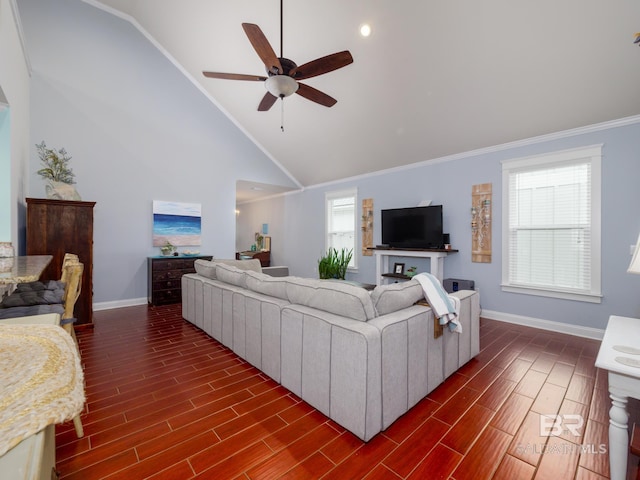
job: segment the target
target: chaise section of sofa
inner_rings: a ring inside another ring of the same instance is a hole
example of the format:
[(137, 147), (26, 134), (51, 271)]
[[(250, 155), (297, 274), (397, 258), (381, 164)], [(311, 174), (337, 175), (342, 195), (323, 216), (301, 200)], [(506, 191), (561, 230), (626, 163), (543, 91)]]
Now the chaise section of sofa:
[(430, 307), (414, 304), (423, 296), (415, 281), (377, 287), (372, 293), (345, 282), (307, 279), (288, 276), (270, 277), (254, 265), (197, 260), (196, 273), (182, 276), (183, 317), (203, 330), (311, 405), (365, 441), (388, 427), (479, 351), (479, 300), (476, 292), (455, 292), (461, 302), (462, 334), (454, 333), (445, 328), (441, 335), (435, 335), (437, 322)]

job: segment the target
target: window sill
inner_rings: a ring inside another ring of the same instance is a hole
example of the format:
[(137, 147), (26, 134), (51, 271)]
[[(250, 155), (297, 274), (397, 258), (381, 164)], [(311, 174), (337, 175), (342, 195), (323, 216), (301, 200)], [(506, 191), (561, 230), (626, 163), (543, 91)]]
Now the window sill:
[(585, 302), (590, 303), (601, 303), (602, 299), (602, 295), (598, 293), (579, 293), (568, 291), (550, 290), (539, 288), (508, 285), (503, 284), (501, 287), (503, 292), (523, 294), (527, 295), (540, 296), (559, 299)]

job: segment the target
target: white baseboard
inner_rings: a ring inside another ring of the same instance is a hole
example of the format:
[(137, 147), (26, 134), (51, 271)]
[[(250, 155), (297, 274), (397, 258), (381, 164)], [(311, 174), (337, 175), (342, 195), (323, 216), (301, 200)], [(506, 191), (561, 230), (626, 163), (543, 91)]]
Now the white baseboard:
[(148, 303), (147, 297), (143, 297), (141, 298), (129, 299), (116, 301), (93, 303), (93, 311), (107, 310), (124, 307), (143, 305)]
[(488, 319), (546, 330), (550, 331), (578, 336), (592, 339), (601, 340), (604, 334), (604, 330), (552, 321), (530, 317), (499, 312), (482, 309), (481, 316)]

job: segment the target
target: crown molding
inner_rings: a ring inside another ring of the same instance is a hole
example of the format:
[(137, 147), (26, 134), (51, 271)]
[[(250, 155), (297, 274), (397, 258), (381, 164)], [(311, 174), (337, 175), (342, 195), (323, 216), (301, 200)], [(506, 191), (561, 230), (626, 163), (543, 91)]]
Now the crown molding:
[(329, 186), (362, 179), (419, 168), (424, 166), (464, 159), (503, 151), (552, 141), (600, 131), (632, 125), (640, 123), (640, 115), (635, 115), (605, 122), (543, 135), (465, 152), (418, 162), (407, 165), (386, 169), (351, 177), (309, 186), (304, 188), (308, 189), (323, 188)]
[(24, 59), (28, 74), (31, 78), (32, 70), (31, 63), (27, 52), (23, 29), (18, 7), (16, 1), (17, 0), (9, 0), (16, 30), (18, 35), (21, 47), (22, 53)]

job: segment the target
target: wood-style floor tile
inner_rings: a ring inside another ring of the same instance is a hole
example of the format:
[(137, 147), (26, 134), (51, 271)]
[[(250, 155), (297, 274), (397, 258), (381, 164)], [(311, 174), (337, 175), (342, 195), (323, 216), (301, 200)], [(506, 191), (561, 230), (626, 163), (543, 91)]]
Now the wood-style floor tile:
[(489, 409), (497, 412), (516, 387), (517, 383), (513, 381), (507, 380), (506, 381), (501, 375), (481, 396), (476, 403)]
[(537, 467), (549, 437), (541, 434), (540, 418), (541, 414), (534, 412), (528, 412), (522, 424), (515, 435), (508, 452), (511, 455), (532, 465)]
[[(240, 480), (264, 478), (275, 479), (460, 480), (505, 479), (602, 480), (608, 478), (608, 455), (592, 448), (608, 448), (608, 411), (610, 404), (606, 374), (593, 366), (600, 342), (481, 318), (481, 352), (382, 433), (365, 443), (182, 318), (180, 304), (160, 307), (139, 306), (95, 312), (95, 327), (77, 330), (88, 399), (82, 418), (85, 436), (78, 440), (71, 422), (56, 427), (57, 465), (62, 479), (191, 480), (195, 479)], [(540, 417), (554, 414), (583, 416), (585, 423), (576, 435), (565, 425), (560, 436), (540, 436)], [(640, 419), (640, 403), (629, 406)], [(637, 459), (633, 456), (632, 476), (637, 475)]]
[(491, 480), (531, 480), (535, 474), (536, 470), (533, 466), (521, 460), (510, 455), (505, 455), (502, 460), (497, 470)]
[(279, 472), (287, 472), (293, 469), (300, 463), (308, 458), (317, 450), (319, 446), (323, 446), (330, 442), (336, 436), (336, 432), (328, 424), (323, 424), (302, 436), (278, 451), (267, 459), (247, 471), (248, 477), (255, 480), (277, 478)]
[[(421, 461), (438, 443), (449, 429), (449, 426), (441, 421), (432, 417), (424, 423), (408, 438), (393, 451), (383, 462), (387, 467), (403, 478), (407, 476), (413, 468), (416, 462)], [(412, 459), (412, 462), (407, 462), (408, 458)]]
[(589, 405), (591, 401), (591, 397), (594, 389), (595, 380), (594, 378), (576, 374), (574, 374), (569, 384), (565, 398), (577, 402), (587, 405)]
[(484, 431), (478, 440), (467, 454), (453, 473), (452, 477), (456, 480), (488, 480), (492, 477), (512, 440), (511, 436), (501, 431), (489, 426)]
[(580, 453), (580, 446), (558, 437), (550, 437), (546, 445), (545, 455), (543, 455), (540, 462), (535, 476), (535, 480), (553, 480), (574, 478)]
[(462, 414), (479, 398), (481, 392), (477, 391), (465, 386), (457, 392), (435, 412), (433, 416), (446, 423), (452, 425), (457, 422)]
[(518, 394), (514, 392), (507, 400), (491, 421), (491, 425), (511, 435), (515, 435), (521, 424), (528, 413), (533, 402), (533, 399), (523, 395)]
[(323, 479), (328, 479), (338, 480), (362, 478), (371, 470), (373, 465), (376, 465), (392, 451), (397, 447), (397, 444), (383, 435), (377, 435), (367, 443), (363, 445), (324, 476)]
[[(277, 477), (280, 480), (305, 480), (309, 479), (320, 478), (334, 466), (334, 464), (318, 451), (298, 464), (293, 468), (283, 475)], [(372, 475), (371, 478), (391, 478), (391, 476), (379, 477)], [(386, 470), (385, 475), (391, 472), (385, 469)]]
[(443, 444), (462, 454), (466, 454), (471, 446), (488, 424), (495, 412), (480, 405), (475, 404), (470, 407), (442, 439)]
[(557, 414), (566, 392), (566, 388), (561, 387), (550, 383), (545, 383), (540, 391), (531, 407), (531, 411), (539, 413), (543, 415)]
[(588, 448), (580, 455), (579, 466), (603, 476), (609, 476), (608, 435), (608, 422), (605, 424), (594, 421), (589, 421), (586, 426), (583, 443)]
[(447, 479), (464, 457), (460, 454), (439, 443), (427, 456), (424, 460), (420, 462), (407, 478), (411, 480), (438, 479)]
[(532, 398), (536, 398), (539, 392), (546, 380), (548, 374), (534, 370), (529, 370), (515, 388), (515, 392), (522, 395)]

